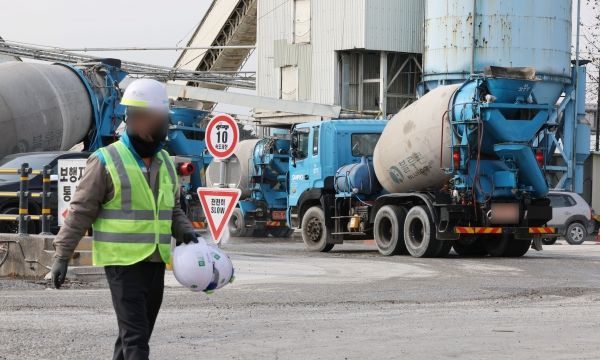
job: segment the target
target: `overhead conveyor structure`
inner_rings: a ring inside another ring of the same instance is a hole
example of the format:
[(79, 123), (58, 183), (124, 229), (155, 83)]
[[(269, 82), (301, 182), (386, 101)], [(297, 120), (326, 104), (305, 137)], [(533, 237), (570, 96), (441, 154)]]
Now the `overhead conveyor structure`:
[[(237, 72), (242, 69), (253, 49), (246, 46), (255, 44), (256, 40), (257, 0), (214, 0), (188, 42), (187, 47), (194, 48), (184, 50), (175, 64), (175, 68), (192, 71), (229, 72)], [(213, 89), (220, 90), (226, 89), (228, 85), (220, 85), (212, 83), (205, 86)], [(205, 108), (211, 108), (215, 103), (205, 103)], [(198, 86), (195, 82), (187, 85)], [(206, 46), (210, 49), (197, 49)]]

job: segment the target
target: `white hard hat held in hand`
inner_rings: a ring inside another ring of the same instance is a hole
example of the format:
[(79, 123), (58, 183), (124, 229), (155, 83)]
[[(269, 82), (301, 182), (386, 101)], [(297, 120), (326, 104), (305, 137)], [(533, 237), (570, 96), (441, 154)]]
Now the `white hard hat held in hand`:
[(215, 245), (208, 245), (203, 237), (198, 237), (198, 243), (182, 244), (176, 247), (173, 253), (173, 271), (176, 278), (179, 283), (193, 291), (198, 292), (202, 291), (209, 292), (219, 289), (234, 281), (234, 270), (233, 265), (228, 255)]
[(219, 247), (215, 245), (209, 246), (211, 255), (214, 265), (213, 275), (213, 279), (208, 286), (207, 291), (211, 291), (219, 289), (230, 283), (234, 281), (234, 269), (233, 265), (229, 256), (222, 251)]
[(182, 244), (176, 247), (173, 252), (173, 272), (178, 282), (182, 285), (193, 291), (198, 292), (207, 290), (214, 277), (214, 263), (210, 248), (201, 237), (197, 243)]

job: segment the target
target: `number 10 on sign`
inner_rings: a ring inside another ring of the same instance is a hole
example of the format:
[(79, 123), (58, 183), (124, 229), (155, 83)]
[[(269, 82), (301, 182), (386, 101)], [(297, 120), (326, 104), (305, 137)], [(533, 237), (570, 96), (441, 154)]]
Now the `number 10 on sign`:
[(233, 152), (239, 140), (239, 131), (236, 122), (231, 116), (225, 114), (221, 114), (214, 117), (209, 123), (206, 130), (206, 142), (209, 153), (216, 159), (227, 159)]

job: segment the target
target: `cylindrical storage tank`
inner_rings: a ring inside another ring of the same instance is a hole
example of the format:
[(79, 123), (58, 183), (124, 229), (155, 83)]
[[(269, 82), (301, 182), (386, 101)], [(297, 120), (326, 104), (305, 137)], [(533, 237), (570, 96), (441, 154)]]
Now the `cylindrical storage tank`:
[(0, 141), (0, 157), (14, 153), (22, 152), (67, 150), (83, 140), (90, 129), (92, 122), (92, 109), (88, 92), (79, 77), (73, 70), (61, 65), (52, 65), (17, 62), (0, 63), (0, 129), (2, 129), (2, 141)]
[(451, 152), (449, 148), (451, 137), (448, 115), (446, 113), (453, 95), (460, 85), (450, 85), (436, 88), (394, 116), (387, 124), (375, 148), (373, 160), (376, 177), (385, 190), (391, 193), (418, 191), (433, 189), (439, 190), (450, 177), (442, 169), (451, 167)]
[(572, 21), (572, 0), (546, 0), (542, 1), (530, 0), (427, 0), (425, 26), (424, 81), (432, 88), (439, 84), (456, 83), (466, 79), (471, 73), (482, 74), (487, 66), (511, 67), (533, 67), (541, 79), (563, 82), (570, 82), (570, 73)]
[[(242, 192), (241, 199), (250, 196), (249, 179), (252, 164), (251, 160), (253, 156), (255, 146), (260, 140), (256, 139), (240, 141), (230, 158), (225, 162), (226, 170), (226, 177), (224, 183), (229, 187), (239, 188)], [(216, 160), (211, 162), (206, 171), (206, 181), (208, 187), (217, 187), (221, 184), (220, 177), (220, 171), (221, 161)]]

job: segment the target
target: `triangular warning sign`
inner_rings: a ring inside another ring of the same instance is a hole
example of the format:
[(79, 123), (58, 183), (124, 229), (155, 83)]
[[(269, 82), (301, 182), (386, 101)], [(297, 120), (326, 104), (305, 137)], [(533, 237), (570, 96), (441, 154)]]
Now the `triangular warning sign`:
[(241, 190), (237, 189), (219, 188), (211, 188), (201, 187), (197, 189), (198, 195), (211, 232), (216, 243), (220, 241), (225, 228), (241, 195)]

